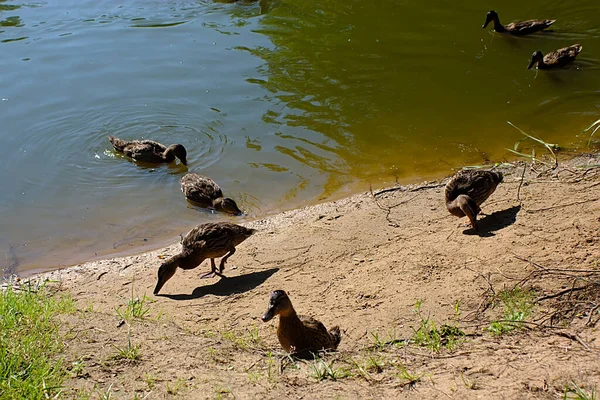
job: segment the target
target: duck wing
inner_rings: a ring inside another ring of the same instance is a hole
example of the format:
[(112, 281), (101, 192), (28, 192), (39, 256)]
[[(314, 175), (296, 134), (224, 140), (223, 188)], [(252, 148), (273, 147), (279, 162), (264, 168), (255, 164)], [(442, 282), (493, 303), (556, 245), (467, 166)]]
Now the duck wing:
[(461, 170), (446, 184), (445, 193), (446, 202), (452, 201), (460, 195), (467, 195), (473, 199), (477, 205), (481, 205), (495, 190), (497, 186), (503, 179), (502, 173), (493, 171), (475, 170)]
[(310, 342), (310, 348), (317, 351), (324, 349), (335, 350), (341, 339), (341, 335), (337, 326), (332, 329), (333, 334), (329, 332), (322, 323), (314, 318), (309, 316), (300, 315), (299, 317), (304, 327), (304, 335), (307, 342)]
[(513, 22), (505, 26), (506, 31), (516, 35), (523, 35), (532, 33), (540, 31), (546, 29), (551, 25), (557, 20), (548, 20), (546, 19), (542, 20), (538, 19), (529, 20)]
[(544, 56), (544, 63), (548, 65), (558, 66), (562, 66), (574, 60), (581, 51), (583, 47), (579, 44), (575, 44), (570, 46), (563, 48), (557, 50), (549, 53)]
[(198, 203), (203, 204), (211, 205), (213, 200), (224, 196), (218, 184), (213, 180), (207, 177), (193, 173), (189, 173), (182, 177), (180, 182), (182, 191), (186, 198)]

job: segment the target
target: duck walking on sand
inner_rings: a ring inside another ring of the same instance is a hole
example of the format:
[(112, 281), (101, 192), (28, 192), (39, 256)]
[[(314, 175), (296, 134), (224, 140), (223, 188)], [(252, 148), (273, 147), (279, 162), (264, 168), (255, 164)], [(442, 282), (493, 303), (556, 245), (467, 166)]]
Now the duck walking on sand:
[(537, 32), (546, 29), (557, 20), (539, 19), (535, 19), (523, 21), (515, 21), (505, 26), (501, 24), (497, 12), (492, 10), (487, 13), (485, 22), (481, 28), (486, 28), (490, 22), (494, 22), (494, 30), (499, 33), (504, 33), (518, 36), (521, 35), (525, 35)]
[[(207, 223), (199, 225), (186, 234), (182, 241), (182, 247), (181, 252), (168, 259), (159, 267), (158, 274), (158, 280), (153, 293), (157, 295), (163, 286), (175, 273), (178, 267), (184, 269), (193, 269), (200, 265), (205, 259), (210, 258), (211, 264), (211, 272), (202, 275), (201, 278), (208, 278), (217, 275), (222, 276), (225, 263), (229, 257), (235, 253), (235, 247), (241, 243), (257, 231), (257, 230), (234, 224), (225, 222)], [(218, 271), (217, 272), (214, 258), (222, 257)]]
[(328, 331), (323, 324), (314, 318), (305, 316), (298, 316), (286, 292), (282, 290), (276, 290), (271, 293), (270, 297), (268, 310), (262, 317), (263, 322), (269, 322), (274, 316), (279, 315), (279, 324), (277, 330), (277, 336), (280, 343), (284, 350), (299, 357), (310, 357), (322, 350), (336, 350), (341, 340), (341, 332), (337, 325)]
[(136, 140), (128, 141), (117, 138), (113, 136), (108, 136), (110, 142), (117, 151), (121, 152), (137, 161), (153, 163), (169, 163), (174, 161), (176, 156), (184, 165), (187, 165), (187, 152), (183, 145), (179, 144), (173, 144), (167, 147), (155, 141), (149, 140)]
[(182, 177), (180, 182), (182, 192), (187, 199), (204, 207), (208, 207), (234, 215), (241, 215), (242, 213), (233, 199), (224, 197), (221, 188), (214, 180), (196, 173), (188, 173)]
[(562, 67), (573, 61), (582, 50), (582, 46), (579, 44), (576, 44), (563, 48), (557, 50), (549, 53), (544, 56), (540, 50), (533, 53), (527, 69), (531, 69), (536, 63), (538, 69), (550, 69)]
[(495, 190), (499, 183), (503, 182), (503, 175), (501, 172), (480, 170), (461, 170), (456, 173), (446, 185), (445, 190), (445, 200), (448, 211), (455, 216), (462, 217), (466, 215), (469, 219), (473, 228), (478, 231), (477, 216), (481, 210), (480, 206)]

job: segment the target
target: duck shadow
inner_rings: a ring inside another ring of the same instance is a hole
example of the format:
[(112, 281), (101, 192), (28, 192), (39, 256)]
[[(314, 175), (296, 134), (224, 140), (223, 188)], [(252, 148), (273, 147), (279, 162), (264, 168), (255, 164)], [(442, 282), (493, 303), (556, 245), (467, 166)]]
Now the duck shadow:
[(516, 217), (522, 206), (518, 205), (504, 210), (498, 211), (486, 216), (479, 221), (478, 220), (479, 227), (479, 231), (475, 231), (472, 227), (462, 232), (463, 234), (470, 235), (478, 235), (482, 237), (488, 237), (495, 236), (494, 232), (495, 232), (516, 223)]
[(211, 285), (197, 287), (191, 294), (159, 294), (158, 296), (166, 297), (173, 300), (191, 300), (200, 298), (210, 294), (217, 296), (228, 296), (234, 294), (244, 293), (255, 288), (265, 282), (271, 276), (279, 270), (279, 268), (272, 268), (267, 270), (255, 272), (230, 278), (226, 277), (222, 277), (219, 281)]

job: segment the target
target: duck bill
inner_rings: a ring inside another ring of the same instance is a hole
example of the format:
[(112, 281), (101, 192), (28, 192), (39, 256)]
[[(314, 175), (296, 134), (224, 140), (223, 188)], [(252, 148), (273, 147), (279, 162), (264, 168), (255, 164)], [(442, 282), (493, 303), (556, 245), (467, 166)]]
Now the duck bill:
[(527, 69), (531, 69), (536, 63), (536, 61), (532, 59), (529, 64), (527, 68)]
[(491, 18), (487, 17), (486, 18), (485, 22), (482, 26), (482, 28), (486, 28), (491, 21)]
[(264, 322), (268, 322), (269, 321), (275, 316), (275, 312), (274, 307), (270, 307), (267, 311), (262, 317), (262, 321)]

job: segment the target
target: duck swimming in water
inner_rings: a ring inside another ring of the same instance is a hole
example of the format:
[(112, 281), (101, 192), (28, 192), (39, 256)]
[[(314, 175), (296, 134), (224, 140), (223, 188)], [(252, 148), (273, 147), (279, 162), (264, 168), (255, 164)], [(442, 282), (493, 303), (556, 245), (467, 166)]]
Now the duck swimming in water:
[(546, 29), (557, 20), (537, 19), (522, 21), (515, 21), (505, 26), (501, 24), (497, 13), (493, 9), (487, 13), (485, 22), (481, 28), (486, 28), (490, 22), (494, 22), (494, 30), (499, 33), (504, 33), (517, 36), (531, 34)]
[(174, 161), (176, 156), (184, 165), (187, 165), (187, 152), (183, 145), (179, 144), (173, 144), (167, 147), (155, 141), (149, 140), (136, 140), (128, 141), (117, 138), (113, 136), (108, 136), (109, 140), (113, 146), (117, 151), (121, 152), (137, 161), (153, 163), (169, 163)]
[[(182, 247), (181, 252), (168, 259), (159, 267), (158, 274), (158, 280), (153, 293), (157, 295), (163, 286), (175, 273), (178, 267), (186, 270), (195, 268), (201, 264), (205, 259), (210, 258), (211, 264), (211, 272), (201, 276), (201, 278), (208, 278), (217, 275), (222, 276), (225, 263), (229, 257), (235, 253), (235, 247), (241, 243), (257, 231), (256, 230), (235, 224), (224, 222), (217, 223), (207, 223), (199, 225), (186, 234), (182, 241)], [(214, 259), (219, 257), (223, 257), (220, 262), (219, 271), (217, 272)]]
[(180, 182), (182, 192), (187, 199), (204, 207), (208, 207), (234, 215), (241, 215), (242, 213), (233, 199), (224, 197), (220, 186), (212, 179), (196, 173), (188, 173), (182, 177)]
[(268, 310), (262, 317), (263, 322), (267, 322), (277, 315), (279, 315), (279, 324), (277, 330), (277, 336), (280, 343), (284, 350), (299, 357), (310, 357), (322, 350), (336, 350), (341, 340), (341, 332), (337, 325), (328, 331), (323, 324), (317, 320), (311, 317), (297, 315), (295, 310), (286, 292), (282, 290), (274, 290), (270, 296)]
[(480, 206), (495, 190), (499, 183), (503, 182), (503, 175), (501, 172), (480, 170), (461, 170), (456, 173), (446, 185), (445, 190), (445, 199), (447, 208), (450, 213), (456, 216), (461, 217), (466, 215), (469, 219), (473, 228), (478, 231), (477, 216), (481, 210)]
[(537, 64), (537, 69), (553, 69), (562, 67), (573, 61), (582, 50), (582, 46), (579, 44), (575, 44), (570, 46), (563, 48), (557, 50), (549, 53), (544, 56), (541, 51), (534, 52), (527, 68), (530, 69)]

